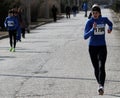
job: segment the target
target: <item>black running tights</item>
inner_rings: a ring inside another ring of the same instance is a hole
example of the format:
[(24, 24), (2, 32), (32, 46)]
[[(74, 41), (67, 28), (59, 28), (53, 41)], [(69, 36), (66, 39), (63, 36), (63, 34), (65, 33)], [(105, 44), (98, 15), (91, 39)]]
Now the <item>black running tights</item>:
[(105, 69), (105, 64), (107, 56), (107, 50), (106, 46), (89, 46), (89, 52), (92, 64), (93, 64), (95, 76), (97, 80), (98, 84), (102, 85), (103, 86), (104, 86), (106, 74)]
[(9, 34), (10, 42), (10, 46), (15, 48), (16, 46), (16, 30), (9, 30)]

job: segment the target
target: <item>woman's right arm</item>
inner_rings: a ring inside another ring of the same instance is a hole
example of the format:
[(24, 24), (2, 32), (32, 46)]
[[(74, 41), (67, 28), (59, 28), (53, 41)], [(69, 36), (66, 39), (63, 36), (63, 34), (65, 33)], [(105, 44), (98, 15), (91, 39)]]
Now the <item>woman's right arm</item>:
[(93, 35), (94, 31), (94, 29), (89, 20), (86, 24), (84, 31), (84, 39), (88, 39), (89, 37)]

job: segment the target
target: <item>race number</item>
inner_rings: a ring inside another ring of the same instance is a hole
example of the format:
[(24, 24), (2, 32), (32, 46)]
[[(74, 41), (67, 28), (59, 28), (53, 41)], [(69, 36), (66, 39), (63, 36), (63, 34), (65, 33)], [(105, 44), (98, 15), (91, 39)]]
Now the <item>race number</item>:
[(94, 35), (103, 35), (105, 32), (105, 25), (103, 24), (97, 24), (97, 26), (94, 30)]

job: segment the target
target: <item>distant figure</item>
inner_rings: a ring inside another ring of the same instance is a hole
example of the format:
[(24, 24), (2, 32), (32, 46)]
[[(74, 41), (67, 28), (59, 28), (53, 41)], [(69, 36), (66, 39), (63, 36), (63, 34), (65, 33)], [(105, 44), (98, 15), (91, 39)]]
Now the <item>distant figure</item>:
[(54, 22), (58, 21), (57, 20), (57, 9), (55, 5), (53, 5), (52, 9), (52, 13)]
[(9, 10), (8, 15), (8, 17), (6, 17), (4, 24), (7, 29), (9, 33), (10, 43), (10, 47), (9, 51), (11, 52), (15, 52), (16, 44), (16, 32), (19, 25), (18, 21), (13, 14), (14, 14), (14, 11), (13, 10)]
[(74, 5), (72, 8), (73, 15), (75, 18), (77, 11), (77, 6)]
[(18, 8), (17, 7), (13, 8), (14, 13), (13, 14), (13, 15), (18, 21), (19, 25), (17, 29), (17, 31), (16, 40), (21, 42), (21, 31), (19, 18), (18, 12)]
[(24, 17), (25, 17), (23, 13), (23, 9), (22, 8), (18, 8), (18, 13), (20, 25), (22, 37), (25, 38), (25, 30), (26, 24), (25, 26), (25, 21)]
[(66, 18), (70, 18), (70, 14), (71, 10), (70, 6), (66, 6)]
[(85, 12), (85, 17), (87, 17), (87, 14), (88, 6), (87, 2), (84, 2), (82, 6), (82, 8)]

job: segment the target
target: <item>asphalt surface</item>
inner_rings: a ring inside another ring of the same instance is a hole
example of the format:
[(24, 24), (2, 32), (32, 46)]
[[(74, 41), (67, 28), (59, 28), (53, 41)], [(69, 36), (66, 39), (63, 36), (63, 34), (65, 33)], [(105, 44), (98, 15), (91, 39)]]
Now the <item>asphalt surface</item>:
[(88, 50), (88, 41), (83, 39), (83, 32), (85, 23), (88, 19), (84, 17), (84, 12), (80, 12), (75, 18), (71, 14), (71, 19), (62, 18), (64, 19), (58, 20), (55, 24), (54, 22), (39, 26), (31, 31), (31, 33), (27, 34), (25, 39), (22, 39), (22, 42), (17, 42), (16, 52), (13, 53), (8, 51), (9, 47), (8, 38), (0, 40), (0, 55), (0, 98), (119, 98), (120, 96), (120, 88), (119, 90), (120, 84), (120, 58), (119, 60), (120, 54), (120, 36), (119, 29), (120, 23), (117, 18), (115, 13), (108, 9), (102, 9), (102, 15), (107, 17), (112, 21), (114, 25), (113, 32), (110, 34), (106, 34), (107, 45), (108, 51), (108, 55), (106, 65), (106, 70), (107, 74), (105, 86), (105, 94), (102, 96), (98, 95), (97, 91), (98, 85), (95, 78), (91, 62), (89, 57)]

